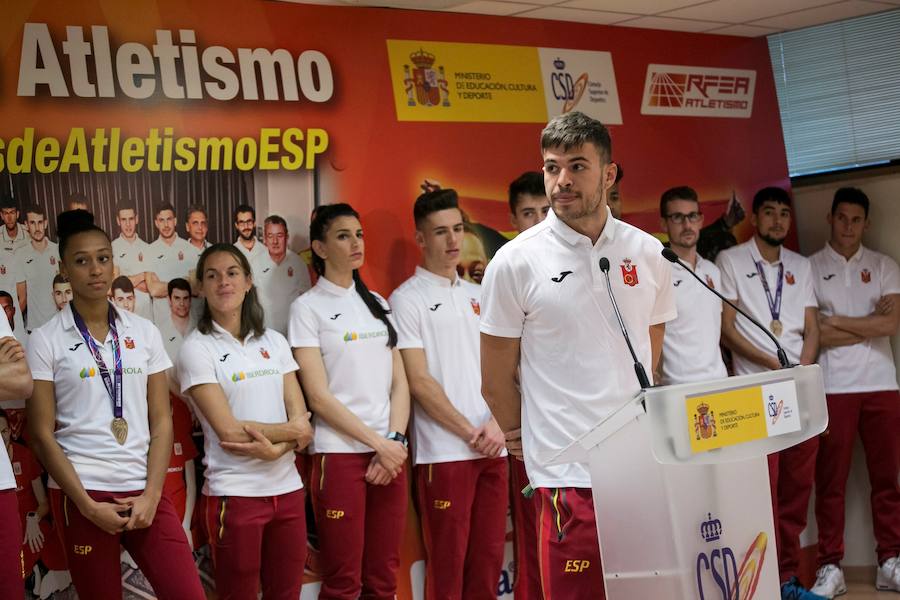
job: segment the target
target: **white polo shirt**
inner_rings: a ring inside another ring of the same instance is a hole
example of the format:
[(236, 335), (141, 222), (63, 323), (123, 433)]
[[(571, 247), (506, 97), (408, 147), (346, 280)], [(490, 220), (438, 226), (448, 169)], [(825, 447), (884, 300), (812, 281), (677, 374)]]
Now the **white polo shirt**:
[[(196, 327), (195, 321), (189, 316), (189, 321), (185, 336), (182, 334), (174, 324), (171, 317), (171, 313), (169, 310), (164, 318), (157, 320), (155, 324), (160, 331), (163, 343), (167, 354), (173, 363), (177, 363), (177, 358), (184, 341)], [(159, 300), (168, 303), (168, 299), (164, 298)]]
[[(390, 425), (390, 400), (393, 372), (393, 352), (388, 346), (388, 329), (382, 321), (373, 316), (354, 286), (343, 288), (321, 276), (313, 288), (296, 299), (290, 306), (289, 341), (292, 348), (319, 348), (324, 362), (330, 390), (334, 397), (371, 429), (381, 435), (388, 435)], [(316, 416), (314, 420), (315, 436), (311, 449), (311, 453), (364, 453), (374, 451), (370, 447), (335, 430), (330, 424)], [(375, 293), (376, 298), (387, 308), (387, 302)]]
[(639, 391), (632, 360), (616, 320), (603, 275), (598, 264), (601, 257), (609, 259), (611, 283), (636, 352), (649, 376), (652, 371), (649, 326), (676, 318), (671, 265), (661, 256), (662, 246), (657, 239), (624, 222), (614, 219), (607, 210), (607, 223), (596, 244), (567, 226), (550, 210), (545, 220), (504, 245), (488, 265), (483, 283), (481, 332), (498, 337), (521, 338), (520, 372), (522, 400), (522, 433), (526, 467), (532, 487), (591, 487), (588, 469), (582, 464), (546, 466), (542, 463), (590, 430)]
[(190, 239), (184, 239), (187, 243), (185, 255), (185, 259), (188, 263), (188, 270), (192, 269), (196, 269), (197, 264), (203, 251), (211, 245), (208, 241), (204, 240), (202, 248), (199, 248), (191, 243)]
[(247, 250), (240, 239), (234, 242), (234, 246), (238, 248), (247, 258), (251, 265), (251, 268), (254, 276), (256, 276), (261, 261), (269, 255), (267, 249), (261, 241), (255, 239), (255, 240), (252, 250)]
[(15, 252), (17, 283), (25, 282), (26, 286), (27, 320), (27, 330), (33, 331), (48, 321), (58, 312), (53, 298), (52, 281), (59, 271), (59, 259), (58, 244), (49, 241), (46, 247), (42, 252), (36, 251), (31, 243), (24, 246)]
[[(433, 273), (422, 267), (417, 267), (414, 275), (398, 287), (389, 298), (398, 331), (398, 348), (403, 349), (419, 348), (425, 351), (429, 373), (441, 386), (453, 406), (475, 427), (479, 427), (493, 417), (481, 393), (480, 342), (481, 286), (456, 277), (454, 281)], [(426, 412), (419, 403), (414, 402), (413, 437), (414, 464), (426, 464), (479, 459), (484, 456), (468, 445), (468, 440), (464, 440), (446, 429)]]
[[(784, 279), (780, 318), (784, 330), (779, 338), (791, 363), (798, 363), (802, 350), (806, 307), (817, 307), (809, 260), (801, 255), (786, 248), (781, 247), (779, 261), (770, 264), (761, 257), (755, 240), (752, 236), (748, 241), (720, 252), (716, 261), (721, 273), (722, 283), (721, 293), (759, 321), (767, 329), (773, 320), (765, 292), (756, 267), (757, 260), (762, 263), (773, 299), (776, 295), (780, 263), (784, 265)], [(768, 337), (739, 313), (736, 317), (736, 330), (756, 347), (776, 357), (777, 349)], [(733, 352), (735, 375), (763, 372), (766, 368)]]
[[(191, 258), (195, 251), (188, 241), (176, 235), (172, 244), (168, 244), (158, 237), (148, 248), (150, 255), (148, 271), (153, 271), (162, 282), (168, 282), (176, 278), (183, 278), (187, 280), (189, 270), (196, 267), (196, 261), (192, 262)], [(153, 298), (153, 313), (154, 321), (163, 321), (169, 310), (168, 299), (164, 296), (159, 298)]]
[[(54, 382), (56, 405), (56, 439), (87, 490), (112, 491), (135, 491), (144, 489), (147, 475), (147, 455), (150, 444), (147, 392), (148, 375), (167, 370), (172, 365), (165, 352), (158, 329), (148, 320), (123, 310), (117, 310), (116, 323), (119, 337), (123, 370), (123, 415), (128, 425), (128, 434), (124, 445), (118, 444), (110, 428), (113, 417), (113, 405), (93, 356), (76, 327), (70, 307), (66, 307), (43, 326), (32, 332), (27, 355), (33, 379)], [(109, 368), (113, 367), (112, 332), (101, 345), (98, 340), (104, 362)], [(51, 478), (50, 487), (58, 487)]]
[(113, 260), (121, 275), (132, 276), (150, 270), (149, 265), (151, 264), (150, 257), (149, 245), (138, 236), (136, 235), (134, 241), (129, 241), (121, 235), (112, 241)]
[[(672, 263), (672, 280), (678, 316), (667, 323), (661, 360), (661, 383), (665, 385), (680, 383), (706, 381), (728, 377), (727, 370), (722, 359), (720, 347), (722, 301), (708, 290), (680, 265)], [(717, 290), (722, 289), (719, 269), (711, 262), (698, 255), (695, 271), (707, 284)]]
[[(114, 264), (118, 269), (120, 275), (133, 276), (152, 269), (150, 265), (150, 252), (148, 244), (136, 235), (134, 241), (129, 241), (120, 235), (112, 241), (113, 256)], [(135, 289), (135, 314), (153, 320), (152, 299), (147, 292)]]
[(304, 292), (310, 289), (311, 285), (308, 270), (306, 264), (298, 254), (288, 251), (280, 264), (275, 264), (267, 252), (258, 262), (258, 271), (254, 273), (254, 281), (260, 292), (260, 300), (265, 312), (265, 318), (267, 326), (287, 335), (290, 307), (291, 303)]
[(166, 282), (176, 278), (183, 278), (187, 279), (189, 270), (196, 267), (196, 261), (192, 262), (191, 257), (195, 255), (195, 249), (183, 238), (176, 235), (172, 243), (168, 244), (161, 238), (157, 238), (153, 243), (149, 244), (149, 271), (153, 271), (161, 281)]
[[(283, 423), (288, 420), (284, 400), (284, 375), (296, 371), (298, 367), (283, 336), (268, 328), (261, 337), (255, 337), (251, 332), (242, 343), (214, 322), (213, 331), (207, 335), (196, 330), (187, 337), (179, 354), (177, 369), (183, 394), (188, 396), (190, 387), (202, 384), (218, 384), (224, 392), (231, 412), (237, 421), (254, 421), (262, 423)], [(271, 461), (229, 453), (220, 446), (220, 440), (204, 414), (195, 404), (194, 409), (204, 433), (206, 477), (203, 493), (212, 496), (234, 496), (257, 497), (276, 496), (301, 489), (303, 485), (294, 463), (294, 452), (289, 452)]]
[[(0, 490), (7, 490), (11, 489), (15, 490), (17, 486), (10, 462), (9, 455), (5, 447), (0, 447)], [(0, 338), (10, 336), (14, 336), (9, 326), (8, 321), (4, 318), (0, 318)]]
[[(890, 294), (900, 294), (900, 269), (895, 261), (886, 255), (861, 247), (848, 261), (827, 243), (824, 248), (810, 257), (819, 307), (824, 315), (831, 316), (865, 317), (871, 314), (880, 298)], [(868, 338), (857, 344), (823, 349), (818, 357), (824, 373), (826, 393), (847, 393), (892, 390), (898, 389), (895, 365), (889, 337)]]
[(15, 251), (29, 243), (31, 238), (27, 231), (26, 227), (21, 223), (17, 225), (17, 233), (14, 237), (10, 237), (6, 228), (1, 222), (0, 225), (0, 245), (9, 251)]

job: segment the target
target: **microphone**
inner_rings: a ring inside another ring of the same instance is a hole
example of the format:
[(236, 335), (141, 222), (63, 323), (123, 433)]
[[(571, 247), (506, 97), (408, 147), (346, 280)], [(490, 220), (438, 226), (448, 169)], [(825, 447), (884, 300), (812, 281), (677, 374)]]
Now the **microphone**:
[(777, 349), (777, 357), (782, 368), (791, 368), (791, 364), (784, 349), (777, 339), (768, 329), (747, 313), (710, 286), (682, 261), (671, 248), (665, 247), (662, 251), (662, 256), (669, 261), (680, 265), (696, 279), (700, 282), (702, 286), (714, 294), (727, 304), (733, 308), (767, 335), (775, 345)]
[(610, 263), (606, 257), (600, 257), (599, 262), (600, 270), (604, 273), (607, 285), (608, 293), (612, 303), (617, 320), (629, 351), (634, 361), (634, 368), (635, 374), (642, 389), (646, 390), (651, 387), (648, 377), (643, 366), (639, 360), (633, 347), (615, 298), (613, 292), (609, 275)]

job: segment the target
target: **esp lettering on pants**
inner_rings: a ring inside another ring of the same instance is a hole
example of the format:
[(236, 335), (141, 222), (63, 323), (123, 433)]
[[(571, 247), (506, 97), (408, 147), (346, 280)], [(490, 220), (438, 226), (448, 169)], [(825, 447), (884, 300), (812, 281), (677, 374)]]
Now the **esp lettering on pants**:
[(580, 573), (588, 569), (590, 565), (590, 561), (586, 560), (580, 560), (574, 559), (572, 560), (567, 560), (564, 568), (564, 572), (569, 573)]
[(339, 519), (344, 518), (345, 512), (341, 510), (331, 509), (326, 509), (326, 518), (331, 519)]
[(88, 554), (92, 551), (92, 546), (88, 545), (74, 545), (74, 554), (84, 556)]

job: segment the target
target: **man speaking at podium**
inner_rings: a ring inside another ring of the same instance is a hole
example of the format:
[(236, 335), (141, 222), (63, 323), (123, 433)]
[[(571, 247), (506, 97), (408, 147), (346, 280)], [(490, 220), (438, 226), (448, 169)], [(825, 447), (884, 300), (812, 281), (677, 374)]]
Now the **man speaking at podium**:
[(633, 364), (607, 293), (607, 276), (640, 362), (654, 367), (662, 346), (665, 322), (676, 317), (670, 266), (661, 255), (662, 246), (657, 239), (609, 215), (606, 196), (617, 178), (608, 130), (599, 122), (575, 111), (552, 119), (541, 134), (545, 188), (553, 208), (546, 219), (502, 247), (489, 264), (482, 285), (482, 391), (514, 453), (518, 448), (519, 428), (529, 482), (538, 495), (539, 552), (543, 598), (573, 600), (605, 598), (589, 472), (583, 464), (546, 466), (544, 462), (587, 432), (640, 390)]

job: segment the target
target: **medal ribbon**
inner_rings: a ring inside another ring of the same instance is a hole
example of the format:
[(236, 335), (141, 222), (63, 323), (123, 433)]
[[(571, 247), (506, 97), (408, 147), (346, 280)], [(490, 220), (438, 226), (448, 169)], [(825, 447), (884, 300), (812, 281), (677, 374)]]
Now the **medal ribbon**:
[(108, 312), (108, 323), (112, 338), (114, 371), (112, 378), (99, 349), (82, 318), (75, 308), (74, 303), (69, 302), (77, 329), (88, 347), (98, 368), (103, 382), (113, 403), (113, 413), (115, 418), (121, 419), (123, 415), (123, 387), (122, 383), (123, 369), (118, 335), (115, 323), (115, 312), (110, 304)]
[(757, 271), (765, 292), (770, 312), (774, 321), (779, 321), (782, 302), (783, 282), (784, 267), (783, 263), (779, 263), (779, 268), (776, 292), (773, 300), (770, 287), (765, 274), (762, 261), (754, 261)]

